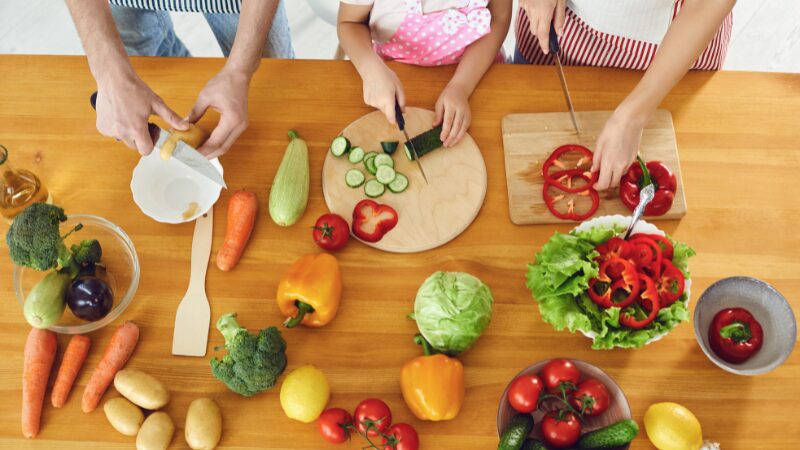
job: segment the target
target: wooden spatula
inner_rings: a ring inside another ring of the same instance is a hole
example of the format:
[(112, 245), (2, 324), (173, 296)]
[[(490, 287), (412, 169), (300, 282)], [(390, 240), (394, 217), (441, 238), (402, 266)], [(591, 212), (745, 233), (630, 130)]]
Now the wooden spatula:
[(190, 281), (186, 294), (179, 304), (175, 321), (172, 350), (173, 355), (193, 356), (202, 357), (206, 354), (210, 321), (210, 308), (205, 290), (205, 282), (211, 247), (213, 232), (213, 206), (208, 212), (196, 220), (192, 244)]

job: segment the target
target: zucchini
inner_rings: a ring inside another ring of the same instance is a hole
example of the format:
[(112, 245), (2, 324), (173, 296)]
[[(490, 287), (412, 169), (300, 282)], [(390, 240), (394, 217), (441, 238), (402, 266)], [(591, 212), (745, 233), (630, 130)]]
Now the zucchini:
[(330, 146), (331, 153), (335, 156), (339, 157), (350, 151), (351, 145), (350, 141), (342, 135), (335, 137)]
[(409, 144), (412, 143), (417, 154), (420, 158), (426, 154), (443, 146), (443, 142), (439, 139), (442, 132), (442, 126), (440, 125), (413, 138), (404, 144), (405, 153), (409, 160), (414, 160), (414, 156)]
[(364, 189), (367, 197), (371, 198), (375, 198), (379, 197), (383, 195), (385, 191), (385, 186), (381, 183), (375, 179), (371, 179), (366, 182)]
[(399, 145), (399, 141), (382, 141), (381, 144), (384, 153), (391, 155), (395, 153), (396, 150)]
[(290, 141), (273, 181), (269, 197), (269, 203), (268, 207), (270, 216), (274, 222), (280, 226), (290, 226), (294, 224), (301, 218), (307, 207), (310, 179), (309, 171), (308, 148), (306, 143), (295, 131), (290, 130), (288, 134)]
[(375, 157), (371, 157), (373, 158), (365, 159), (364, 162), (365, 167), (370, 174), (375, 175), (377, 172), (377, 168), (375, 164)]
[(390, 155), (384, 154), (378, 154), (375, 158), (374, 162), (375, 162), (376, 167), (379, 166), (388, 166), (393, 168), (394, 166), (394, 161)]
[(49, 327), (59, 321), (62, 316), (66, 306), (65, 297), (66, 292), (71, 282), (71, 278), (68, 274), (64, 274), (57, 271), (51, 271), (46, 276), (33, 286), (26, 297), (23, 309), (25, 319), (32, 327), (44, 329)]
[(348, 155), (348, 159), (350, 163), (355, 164), (360, 163), (363, 159), (365, 154), (364, 150), (360, 147), (352, 147)]
[(358, 169), (353, 168), (347, 171), (345, 175), (345, 180), (348, 187), (355, 188), (360, 187), (365, 181), (365, 176), (363, 172)]
[(511, 418), (509, 424), (503, 432), (498, 446), (498, 450), (520, 450), (529, 434), (533, 428), (534, 422), (533, 417), (529, 414), (517, 414)]
[(404, 191), (408, 188), (409, 182), (408, 178), (404, 175), (400, 173), (396, 173), (395, 179), (387, 185), (389, 190), (394, 193), (400, 193)]
[(579, 440), (576, 445), (576, 449), (610, 449), (625, 445), (631, 442), (638, 434), (639, 428), (635, 421), (629, 419), (625, 419), (603, 428), (584, 434)]
[(377, 166), (376, 177), (377, 181), (385, 185), (389, 184), (395, 180), (397, 174), (393, 168), (386, 165)]

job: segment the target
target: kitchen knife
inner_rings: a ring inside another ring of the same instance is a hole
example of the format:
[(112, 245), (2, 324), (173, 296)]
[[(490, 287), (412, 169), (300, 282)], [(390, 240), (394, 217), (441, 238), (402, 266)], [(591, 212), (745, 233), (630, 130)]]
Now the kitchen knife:
[(558, 72), (560, 82), (566, 101), (569, 111), (571, 120), (577, 134), (580, 135), (580, 131), (576, 117), (572, 101), (563, 69), (563, 66), (560, 57), (560, 48), (555, 28), (553, 23), (551, 23), (549, 38), (549, 47), (550, 51), (554, 56)]
[[(206, 158), (195, 149), (180, 139), (176, 145), (172, 156), (189, 168), (224, 188), (228, 188), (222, 176)], [(154, 143), (154, 150), (159, 149), (166, 142), (170, 135), (170, 133), (162, 129), (153, 123), (148, 122), (148, 130)], [(94, 110), (96, 106), (97, 91), (90, 96), (90, 102)]]
[(403, 133), (406, 139), (406, 141), (417, 165), (424, 180), (428, 185), (428, 180), (423, 168), (416, 150), (414, 145), (407, 132), (405, 128), (405, 120), (398, 100), (396, 98), (395, 107), (396, 120), (399, 128)]

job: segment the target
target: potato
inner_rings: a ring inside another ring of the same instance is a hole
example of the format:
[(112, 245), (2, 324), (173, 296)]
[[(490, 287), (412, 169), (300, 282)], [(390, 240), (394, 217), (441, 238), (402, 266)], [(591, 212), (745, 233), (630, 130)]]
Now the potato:
[(142, 425), (136, 438), (136, 446), (137, 450), (166, 450), (171, 443), (174, 431), (174, 426), (170, 417), (165, 412), (156, 412), (149, 415)]
[(141, 371), (134, 369), (123, 369), (118, 372), (114, 379), (114, 386), (123, 396), (135, 404), (145, 409), (152, 410), (158, 410), (169, 402), (169, 394), (163, 384), (150, 375)]
[(222, 426), (222, 418), (220, 409), (216, 403), (211, 399), (207, 398), (200, 398), (193, 401), (190, 405), (187, 413), (185, 429), (185, 439), (191, 449), (196, 450), (212, 450), (217, 446), (221, 438)]
[(194, 124), (189, 124), (188, 130), (183, 131), (172, 129), (169, 130), (169, 136), (166, 141), (162, 144), (160, 155), (163, 160), (167, 160), (171, 158), (179, 141), (183, 141), (190, 146), (195, 149), (202, 145), (209, 136), (207, 132), (202, 128)]
[(127, 436), (135, 436), (139, 430), (144, 420), (144, 415), (141, 409), (123, 397), (115, 397), (105, 402), (103, 409), (107, 418), (112, 426), (120, 433)]

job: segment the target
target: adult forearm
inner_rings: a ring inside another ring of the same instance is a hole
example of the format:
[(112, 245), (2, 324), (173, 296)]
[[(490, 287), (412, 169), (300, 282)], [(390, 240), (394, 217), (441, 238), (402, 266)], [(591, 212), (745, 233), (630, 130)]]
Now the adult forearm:
[(65, 0), (79, 35), (86, 54), (92, 74), (99, 84), (115, 78), (134, 75), (134, 71), (128, 60), (127, 55), (117, 29), (107, 0)]
[(492, 11), (491, 28), (490, 33), (474, 43), (467, 48), (450, 82), (464, 90), (469, 97), (472, 93), (486, 72), (494, 62), (508, 32), (512, 10), (510, 2), (506, 5), (504, 1), (496, 0), (502, 6)]
[(275, 13), (279, 4), (279, 0), (243, 0), (236, 37), (225, 67), (250, 74), (254, 73), (260, 63), (264, 46), (273, 21)]

